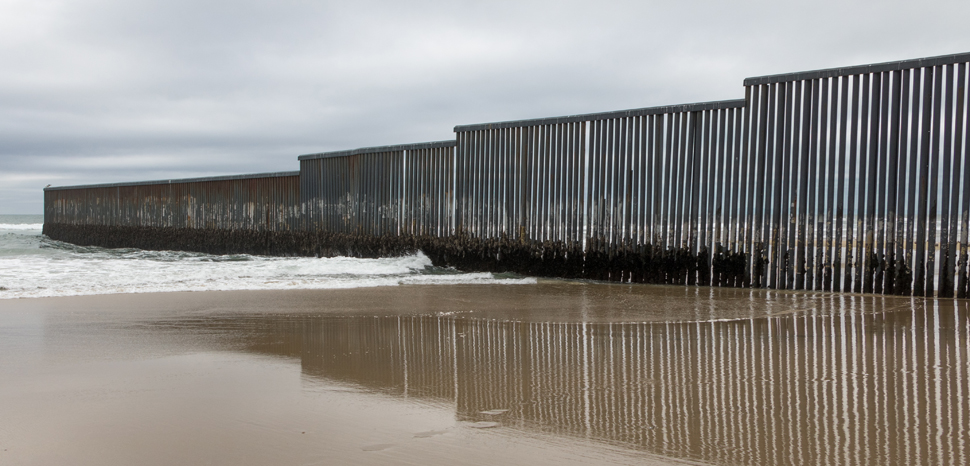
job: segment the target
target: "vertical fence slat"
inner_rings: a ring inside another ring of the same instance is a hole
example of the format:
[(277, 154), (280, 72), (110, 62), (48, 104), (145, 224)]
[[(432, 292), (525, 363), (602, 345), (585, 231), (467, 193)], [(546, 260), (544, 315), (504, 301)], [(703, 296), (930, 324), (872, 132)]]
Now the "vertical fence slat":
[(903, 73), (895, 70), (892, 74), (892, 113), (890, 125), (889, 144), (888, 204), (886, 218), (886, 240), (887, 244), (885, 254), (888, 259), (885, 264), (887, 277), (883, 289), (886, 294), (898, 293), (900, 288), (900, 282), (904, 281), (899, 264), (903, 260), (900, 245), (902, 225), (899, 219), (904, 190), (900, 190), (901, 183), (904, 179), (905, 167), (902, 150), (902, 144), (905, 144), (902, 138), (904, 111), (904, 85), (908, 82), (903, 79)]
[(968, 160), (964, 141), (965, 131), (966, 89), (967, 77), (966, 73), (967, 65), (961, 62), (958, 66), (956, 89), (955, 134), (955, 160), (961, 160), (963, 171), (961, 180), (962, 190), (960, 208), (957, 212), (960, 221), (959, 256), (958, 262), (959, 266), (957, 281), (957, 298), (966, 298), (967, 294), (968, 230), (970, 226), (970, 217), (968, 207), (970, 207), (970, 160)]
[(942, 156), (944, 165), (942, 194), (943, 195), (940, 219), (940, 268), (937, 274), (940, 281), (940, 287), (939, 296), (944, 297), (954, 297), (954, 273), (956, 269), (956, 243), (957, 211), (959, 175), (959, 160), (954, 155), (954, 123), (953, 106), (956, 67), (952, 65), (946, 65), (946, 95), (944, 102), (943, 122), (944, 127)]
[(930, 207), (928, 195), (931, 160), (930, 152), (932, 101), (932, 68), (923, 68), (922, 88), (919, 139), (919, 185), (917, 197), (916, 248), (913, 267), (914, 275), (913, 293), (918, 296), (923, 296), (926, 289), (926, 238), (929, 227), (927, 223), (928, 211)]

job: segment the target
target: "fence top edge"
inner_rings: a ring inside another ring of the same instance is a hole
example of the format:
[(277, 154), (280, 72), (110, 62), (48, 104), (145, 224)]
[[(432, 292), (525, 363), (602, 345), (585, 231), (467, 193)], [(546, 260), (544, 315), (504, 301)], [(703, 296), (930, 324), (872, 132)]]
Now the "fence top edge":
[(642, 108), (614, 111), (565, 116), (475, 124), (455, 126), (454, 131), (457, 133), (483, 130), (533, 126), (568, 123), (650, 115), (724, 109), (745, 107), (745, 99), (716, 101)]
[(299, 161), (326, 158), (339, 157), (357, 155), (375, 153), (415, 150), (450, 147), (457, 145), (455, 140), (443, 140), (430, 142), (380, 146), (368, 147), (349, 150), (334, 151), (312, 154), (302, 155), (298, 157)]
[(104, 188), (171, 184), (203, 182), (257, 179), (281, 177), (299, 176), (300, 171), (289, 171), (287, 172), (273, 172), (250, 174), (218, 176), (193, 178), (128, 182), (65, 186), (50, 187), (44, 188), (44, 191), (52, 191), (82, 189)]
[(940, 56), (881, 63), (798, 72), (746, 78), (743, 86), (749, 86), (825, 78), (843, 76), (848, 76), (883, 72), (952, 64), (970, 62), (970, 53), (960, 53)]

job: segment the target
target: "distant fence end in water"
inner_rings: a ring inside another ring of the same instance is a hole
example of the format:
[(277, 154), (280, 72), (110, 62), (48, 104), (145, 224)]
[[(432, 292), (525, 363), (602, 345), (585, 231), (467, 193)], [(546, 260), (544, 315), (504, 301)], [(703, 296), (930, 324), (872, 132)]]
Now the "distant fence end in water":
[(517, 272), (530, 275), (634, 282), (852, 292), (965, 298), (969, 288), (967, 243), (970, 232), (970, 163), (967, 159), (968, 115), (967, 89), (970, 53), (905, 61), (749, 78), (744, 81), (744, 99), (454, 127), (456, 140), (368, 148), (299, 156), (300, 171), (224, 177), (45, 188), (45, 234), (54, 239), (89, 245), (229, 253), (374, 257), (424, 251), (437, 264), (472, 270)]

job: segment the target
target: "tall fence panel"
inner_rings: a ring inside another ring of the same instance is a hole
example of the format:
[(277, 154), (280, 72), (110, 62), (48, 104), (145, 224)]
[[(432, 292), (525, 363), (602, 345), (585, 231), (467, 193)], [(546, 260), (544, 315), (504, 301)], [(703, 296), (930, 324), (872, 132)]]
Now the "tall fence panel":
[(119, 227), (140, 227), (274, 231), (291, 231), (300, 228), (299, 195), (299, 172), (282, 172), (261, 174), (203, 178), (49, 188), (45, 189), (45, 224), (78, 225), (97, 225)]
[(366, 150), (334, 152), (301, 156), (301, 171), (307, 179), (302, 194), (311, 228), (342, 234), (376, 234), (397, 233), (401, 197), (399, 176), (388, 176), (392, 166), (400, 167), (404, 151), (389, 149), (370, 151)]
[[(515, 241), (541, 243), (565, 251), (564, 256), (584, 256), (583, 263), (597, 262), (608, 270), (593, 273), (590, 266), (569, 272), (595, 278), (628, 279), (667, 283), (712, 283), (711, 264), (713, 254), (728, 255), (745, 251), (742, 241), (728, 241), (728, 226), (742, 212), (732, 205), (738, 194), (732, 191), (745, 173), (737, 161), (745, 100), (728, 101), (457, 127), (456, 230), (476, 238), (507, 238)], [(728, 284), (727, 273), (718, 273), (715, 282)], [(707, 265), (698, 269), (698, 260)]]
[(970, 164), (967, 159), (967, 71), (970, 54), (745, 79), (752, 124), (747, 136), (758, 164), (785, 167), (767, 178), (768, 186), (758, 194), (764, 196), (766, 217), (755, 221), (755, 246), (771, 258), (768, 267), (757, 271), (753, 283), (779, 288), (966, 297), (968, 216), (970, 205)]
[(451, 140), (422, 146), (414, 146), (406, 151), (403, 176), (404, 192), (404, 205), (401, 222), (403, 233), (415, 236), (443, 237), (451, 235), (453, 231), (454, 155), (455, 142)]
[[(733, 124), (744, 115), (743, 100), (653, 108), (599, 116), (591, 120), (585, 192), (587, 208), (583, 213), (587, 255), (609, 262), (621, 257), (627, 263), (619, 278), (667, 283), (712, 284), (711, 269), (714, 255), (744, 252), (742, 242), (730, 244), (721, 237), (723, 222), (731, 220), (730, 200), (722, 190), (737, 183), (742, 173), (739, 167), (728, 163), (737, 152), (733, 148), (737, 138)], [(719, 273), (714, 282), (721, 282)]]
[(507, 236), (511, 238), (544, 241), (576, 240), (582, 237), (582, 226), (574, 220), (582, 204), (582, 176), (585, 160), (585, 148), (581, 141), (585, 131), (585, 122), (557, 122), (553, 120), (535, 120), (530, 122), (514, 122), (456, 127), (457, 137), (456, 228), (464, 234), (481, 238)]
[(396, 236), (403, 233), (418, 235), (450, 235), (453, 168), (453, 140), (428, 143), (375, 147), (300, 156), (301, 170), (301, 202), (306, 213), (306, 225), (308, 229), (340, 234), (378, 236)]

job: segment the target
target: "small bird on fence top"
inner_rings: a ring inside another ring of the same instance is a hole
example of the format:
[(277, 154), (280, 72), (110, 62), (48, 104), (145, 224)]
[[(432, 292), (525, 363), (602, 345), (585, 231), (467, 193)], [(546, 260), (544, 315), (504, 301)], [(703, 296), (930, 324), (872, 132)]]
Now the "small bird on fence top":
[(48, 184), (44, 187), (47, 188), (51, 187), (51, 184)]

